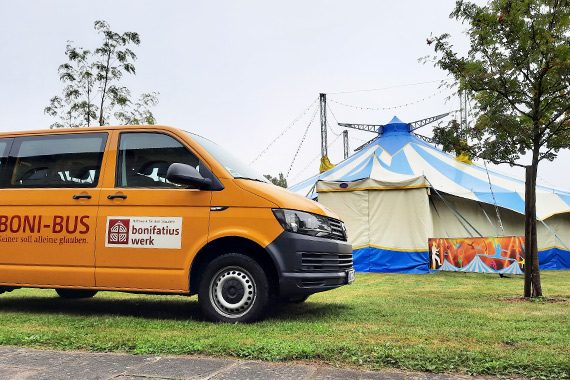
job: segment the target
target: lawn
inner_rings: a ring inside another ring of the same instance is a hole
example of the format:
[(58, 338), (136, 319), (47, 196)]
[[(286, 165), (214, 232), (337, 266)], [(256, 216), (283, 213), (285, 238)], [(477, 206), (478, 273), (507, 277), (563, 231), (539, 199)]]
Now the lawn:
[(0, 345), (72, 350), (115, 351), (145, 354), (202, 354), (274, 361), (316, 361), (334, 365), (372, 369), (394, 368), (435, 372), (552, 378), (570, 378), (570, 301), (570, 271), (542, 271), (543, 292), (548, 297), (528, 302), (519, 298), (523, 291), (523, 276), (500, 277), (496, 275), (464, 273), (439, 273), (427, 275), (380, 274), (358, 274), (355, 284), (311, 296), (304, 304), (272, 306), (265, 321), (250, 325), (215, 324), (203, 320), (195, 297), (141, 295), (107, 292), (101, 292), (91, 299), (77, 301), (60, 299), (53, 290), (22, 289), (0, 295)]

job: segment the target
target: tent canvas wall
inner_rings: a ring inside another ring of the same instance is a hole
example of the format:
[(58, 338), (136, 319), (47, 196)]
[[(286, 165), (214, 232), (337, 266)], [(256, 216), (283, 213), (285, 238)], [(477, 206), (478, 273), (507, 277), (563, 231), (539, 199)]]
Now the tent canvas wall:
[[(317, 196), (319, 201), (339, 214), (346, 224), (350, 241), (353, 245), (355, 268), (361, 272), (395, 272), (424, 273), (428, 271), (428, 237), (446, 237), (457, 238), (480, 234), (484, 236), (524, 235), (524, 181), (477, 166), (460, 162), (415, 136), (408, 125), (395, 118), (380, 130), (379, 136), (365, 147), (327, 172), (312, 177), (289, 188), (295, 193), (313, 198)], [(537, 204), (539, 256), (542, 269), (570, 269), (570, 192), (537, 186)]]
[(428, 257), (427, 240), (433, 233), (427, 193), (427, 184), (423, 176), (411, 176), (406, 180), (386, 183), (372, 178), (348, 182), (340, 192), (338, 182), (326, 181), (317, 182), (319, 201), (339, 214), (346, 224), (349, 239), (355, 251), (353, 258), (356, 271), (361, 272), (423, 272)]

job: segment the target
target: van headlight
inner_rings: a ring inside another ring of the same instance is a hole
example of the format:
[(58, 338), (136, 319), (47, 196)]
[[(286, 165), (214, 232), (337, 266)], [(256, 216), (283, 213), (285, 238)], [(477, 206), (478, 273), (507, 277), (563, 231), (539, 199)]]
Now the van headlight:
[(273, 212), (276, 218), (286, 231), (308, 235), (321, 237), (330, 235), (332, 231), (328, 218), (320, 215), (295, 210), (283, 209), (272, 209)]

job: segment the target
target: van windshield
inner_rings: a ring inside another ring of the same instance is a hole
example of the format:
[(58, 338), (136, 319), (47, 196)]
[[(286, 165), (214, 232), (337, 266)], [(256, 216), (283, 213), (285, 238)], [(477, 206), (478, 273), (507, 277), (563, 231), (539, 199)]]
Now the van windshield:
[(187, 131), (184, 131), (205, 149), (236, 179), (246, 179), (264, 182), (269, 182), (264, 176), (259, 173), (215, 143), (203, 137)]

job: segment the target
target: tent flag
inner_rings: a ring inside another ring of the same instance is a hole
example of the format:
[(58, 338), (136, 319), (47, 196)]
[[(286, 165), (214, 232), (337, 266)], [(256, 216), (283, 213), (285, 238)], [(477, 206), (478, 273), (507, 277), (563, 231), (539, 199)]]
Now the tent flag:
[(329, 158), (325, 155), (326, 156), (321, 157), (320, 172), (321, 173), (322, 173), (335, 167), (335, 165), (330, 162)]
[[(469, 243), (479, 248), (468, 258), (458, 251), (455, 259), (441, 253), (438, 263), (431, 255), (432, 247), (431, 238), (446, 236), (451, 239), (464, 239), (468, 235), (475, 235), (496, 236), (499, 223), (504, 227), (503, 232), (511, 240), (524, 235), (524, 208), (525, 184), (523, 180), (473, 164), (464, 163), (417, 137), (408, 124), (395, 117), (380, 129), (376, 138), (333, 168), (289, 187), (289, 191), (314, 199), (336, 212), (346, 224), (349, 242), (354, 246), (354, 265), (358, 272), (382, 272), (427, 273), (449, 266), (451, 270), (477, 270), (494, 273), (509, 267), (517, 260), (517, 265), (524, 265), (522, 248), (506, 260), (498, 244), (508, 251), (507, 244), (488, 239), (485, 243), (466, 240), (463, 251)], [(539, 185), (536, 190), (537, 206), (537, 218), (550, 226), (537, 225), (540, 269), (570, 269), (570, 197), (570, 192)], [(465, 231), (454, 212), (449, 210), (455, 210), (468, 221), (473, 230)], [(434, 195), (441, 194), (445, 200)]]

